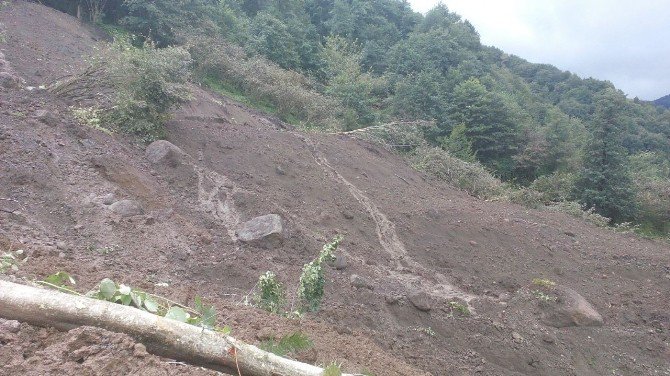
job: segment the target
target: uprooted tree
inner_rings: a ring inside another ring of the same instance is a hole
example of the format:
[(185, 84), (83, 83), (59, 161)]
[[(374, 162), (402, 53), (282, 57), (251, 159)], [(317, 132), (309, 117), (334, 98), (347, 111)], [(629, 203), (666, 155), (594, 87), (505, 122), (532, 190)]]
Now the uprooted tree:
[(150, 352), (157, 355), (168, 357), (196, 365), (237, 375), (256, 376), (288, 375), (305, 376), (319, 376), (324, 374), (324, 369), (278, 356), (214, 331), (166, 318), (131, 307), (104, 301), (4, 281), (0, 281), (0, 317), (22, 321), (33, 325), (51, 327), (66, 330), (81, 326), (94, 326), (130, 335), (145, 344)]

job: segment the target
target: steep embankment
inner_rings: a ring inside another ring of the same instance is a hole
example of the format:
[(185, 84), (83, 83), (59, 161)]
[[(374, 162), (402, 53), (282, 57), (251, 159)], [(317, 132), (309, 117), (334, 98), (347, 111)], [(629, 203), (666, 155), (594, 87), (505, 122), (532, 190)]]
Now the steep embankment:
[[(35, 4), (16, 2), (0, 13), (0, 20), (6, 27), (7, 43), (0, 46), (13, 74), (25, 78), (25, 84), (0, 91), (0, 245), (5, 249), (23, 247), (30, 257), (14, 275), (18, 278), (40, 278), (62, 269), (73, 273), (84, 290), (106, 277), (186, 303), (198, 294), (219, 308), (220, 322), (232, 326), (234, 335), (251, 342), (300, 329), (315, 341), (315, 349), (299, 355), (301, 360), (323, 364), (338, 360), (349, 371), (370, 370), (377, 375), (458, 374), (514, 375), (669, 374), (670, 248), (665, 244), (597, 228), (565, 215), (529, 210), (503, 202), (482, 202), (440, 182), (430, 180), (381, 147), (348, 137), (300, 132), (230, 100), (194, 87), (194, 100), (178, 111), (168, 127), (168, 140), (184, 151), (168, 163), (152, 164), (145, 156), (144, 148), (119, 135), (108, 135), (75, 122), (64, 101), (40, 90), (25, 90), (85, 66), (84, 56), (93, 53), (98, 38), (72, 18)], [(153, 370), (157, 375), (193, 371), (154, 357), (131, 356), (132, 341), (109, 333), (96, 334), (62, 333), (22, 326), (16, 335), (0, 324), (0, 359), (6, 360), (0, 373), (15, 373), (38, 363), (45, 374), (65, 366), (73, 372), (93, 372), (104, 364), (123, 364), (126, 370)], [(341, 252), (347, 262), (329, 270), (323, 310), (300, 321), (279, 318), (241, 304), (262, 272), (273, 269), (289, 287), (294, 285), (303, 265), (335, 234), (346, 235)], [(603, 326), (562, 327), (556, 318), (560, 302), (542, 301), (532, 278), (546, 278), (577, 291), (597, 309), (605, 321)], [(278, 213), (283, 219), (283, 242), (257, 245), (239, 242), (235, 230), (240, 223), (267, 213)], [(93, 346), (96, 340), (118, 343), (118, 352), (80, 351), (82, 357), (70, 357), (55, 343), (68, 343), (68, 352)], [(142, 208), (125, 211), (113, 202), (133, 200)], [(470, 305), (472, 315), (461, 315), (453, 302)]]

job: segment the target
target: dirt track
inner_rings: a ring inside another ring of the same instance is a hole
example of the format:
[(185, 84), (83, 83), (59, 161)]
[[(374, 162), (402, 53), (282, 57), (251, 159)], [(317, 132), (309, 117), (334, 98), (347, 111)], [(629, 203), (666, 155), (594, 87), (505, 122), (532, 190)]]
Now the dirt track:
[[(440, 182), (431, 181), (382, 148), (350, 137), (300, 133), (234, 102), (194, 87), (194, 100), (176, 113), (168, 128), (168, 140), (189, 155), (179, 167), (150, 165), (141, 146), (120, 135), (110, 136), (75, 122), (63, 101), (42, 91), (0, 90), (0, 197), (13, 200), (0, 202), (0, 251), (21, 246), (30, 256), (14, 277), (35, 279), (63, 269), (73, 274), (84, 291), (106, 277), (187, 303), (197, 294), (218, 307), (221, 323), (232, 326), (234, 335), (255, 344), (268, 333), (285, 334), (300, 329), (315, 341), (315, 349), (299, 356), (318, 365), (338, 361), (349, 371), (369, 370), (378, 375), (604, 375), (670, 375), (670, 246), (595, 227), (565, 215), (531, 210), (501, 202), (482, 202)], [(71, 17), (32, 3), (16, 2), (0, 12), (8, 40), (0, 49), (14, 72), (26, 80), (25, 86), (39, 86), (65, 72), (82, 69), (100, 38)], [(91, 344), (76, 340), (78, 333), (58, 333), (24, 325), (15, 337), (0, 331), (0, 360), (10, 360), (0, 374), (13, 374), (31, 364), (41, 364), (40, 372), (95, 373), (100, 361), (127, 363), (127, 370), (167, 375), (194, 371), (151, 356), (131, 357), (133, 342), (111, 333), (94, 335), (118, 344), (118, 352), (90, 353), (80, 359), (68, 358), (57, 342), (71, 343), (69, 352)], [(263, 271), (273, 270), (289, 285), (294, 285), (303, 265), (335, 234), (345, 235), (342, 251), (349, 263), (344, 270), (330, 270), (323, 310), (300, 321), (279, 318), (240, 304)], [(540, 302), (531, 294), (533, 278), (547, 278), (581, 293), (604, 317), (604, 326), (555, 328), (542, 323)], [(239, 243), (233, 231), (237, 224), (268, 212), (282, 215), (286, 239), (278, 246), (267, 249)], [(123, 218), (102, 202), (111, 193), (115, 200), (132, 199), (141, 202), (145, 214)], [(469, 316), (454, 314), (450, 301), (468, 303), (474, 313)], [(57, 120), (46, 124), (33, 116), (38, 109), (48, 110)], [(367, 279), (370, 288), (354, 288), (349, 281), (352, 273)], [(428, 306), (419, 310), (409, 298), (422, 291)], [(95, 251), (114, 246), (110, 252)]]

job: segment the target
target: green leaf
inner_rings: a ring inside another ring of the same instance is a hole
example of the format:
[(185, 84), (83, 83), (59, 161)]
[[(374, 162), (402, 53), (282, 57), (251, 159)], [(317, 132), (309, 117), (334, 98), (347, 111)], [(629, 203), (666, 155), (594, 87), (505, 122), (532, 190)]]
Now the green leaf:
[(222, 328), (217, 328), (216, 330), (220, 333), (225, 336), (230, 335), (232, 331), (232, 328), (229, 326), (227, 325)]
[(146, 297), (144, 301), (144, 306), (148, 312), (155, 313), (158, 311), (159, 306), (157, 302), (150, 297)]
[(139, 292), (132, 291), (130, 294), (130, 296), (134, 305), (138, 308), (142, 308), (143, 299), (142, 298), (143, 293), (137, 293)]
[(114, 295), (116, 293), (117, 289), (116, 285), (111, 279), (105, 278), (100, 282), (99, 286), (99, 290), (103, 297), (107, 300), (111, 299)]
[(215, 308), (212, 306), (205, 307), (202, 311), (201, 310), (202, 318), (201, 326), (210, 329), (214, 328), (216, 325), (216, 318), (217, 314)]
[(119, 293), (123, 295), (128, 295), (131, 293), (131, 289), (130, 287), (123, 284), (120, 284), (118, 290)]
[(128, 304), (129, 306), (132, 301), (131, 296), (129, 295), (117, 295), (117, 300), (119, 300), (122, 304), (127, 306)]
[(197, 296), (194, 299), (194, 303), (195, 309), (196, 311), (202, 313), (204, 307), (203, 306), (202, 302), (201, 297)]
[(176, 306), (172, 306), (168, 311), (165, 316), (165, 318), (167, 318), (186, 323), (190, 317), (190, 316), (185, 310), (180, 307)]
[(51, 284), (61, 287), (64, 287), (68, 283), (72, 285), (77, 284), (73, 277), (69, 274), (62, 271), (60, 271), (47, 277), (46, 277), (44, 281)]

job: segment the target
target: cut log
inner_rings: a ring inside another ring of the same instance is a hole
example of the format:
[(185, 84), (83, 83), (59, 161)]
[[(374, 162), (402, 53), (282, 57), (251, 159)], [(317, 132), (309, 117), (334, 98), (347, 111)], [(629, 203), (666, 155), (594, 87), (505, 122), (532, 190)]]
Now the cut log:
[(281, 357), (216, 332), (162, 317), (136, 308), (80, 296), (13, 283), (0, 280), (0, 318), (22, 321), (33, 325), (68, 330), (81, 326), (92, 326), (99, 327), (115, 332), (126, 333), (145, 345), (150, 353), (231, 374), (249, 376), (317, 376), (323, 374), (322, 368)]

